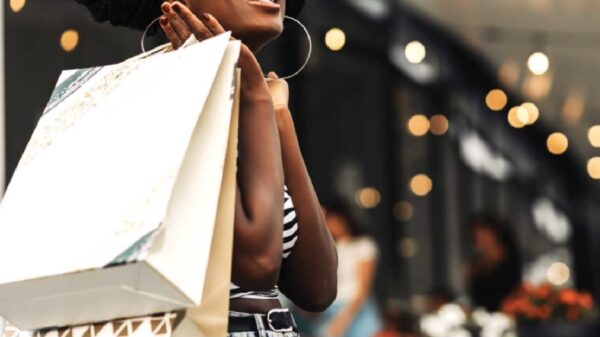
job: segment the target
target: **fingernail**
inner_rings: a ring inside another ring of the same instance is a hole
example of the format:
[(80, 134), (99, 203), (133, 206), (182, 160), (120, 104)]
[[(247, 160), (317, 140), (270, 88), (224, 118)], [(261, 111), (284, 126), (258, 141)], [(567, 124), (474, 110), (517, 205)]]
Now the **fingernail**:
[(204, 13), (203, 12), (202, 17), (205, 21), (209, 21), (210, 20), (210, 16), (206, 13)]
[(170, 5), (167, 3), (163, 3), (163, 5), (161, 7), (164, 13), (165, 12), (167, 15), (170, 11)]
[(167, 25), (167, 21), (166, 17), (162, 16), (161, 16), (159, 20), (159, 21), (161, 25), (165, 26)]
[(174, 3), (173, 6), (173, 10), (174, 8), (175, 12), (180, 13), (181, 10), (180, 5), (179, 3)]

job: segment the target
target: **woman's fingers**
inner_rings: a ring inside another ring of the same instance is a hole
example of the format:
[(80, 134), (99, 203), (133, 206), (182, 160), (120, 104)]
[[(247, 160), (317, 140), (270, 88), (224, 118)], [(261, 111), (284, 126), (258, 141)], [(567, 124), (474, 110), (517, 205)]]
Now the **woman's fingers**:
[(208, 27), (191, 12), (191, 10), (184, 5), (178, 2), (174, 2), (172, 6), (174, 10), (178, 15), (181, 20), (187, 25), (198, 41), (201, 41), (209, 38), (215, 35)]
[(202, 20), (214, 35), (217, 35), (225, 32), (224, 28), (223, 28), (217, 20), (211, 15), (207, 13), (206, 13), (202, 15)]
[(198, 41), (202, 41), (211, 37), (226, 32), (220, 24), (212, 15), (206, 13), (202, 15), (200, 19), (186, 6), (177, 1), (171, 3), (165, 2), (161, 7), (164, 14), (160, 21), (161, 26), (171, 42), (176, 49), (182, 46), (192, 33)]
[(184, 41), (182, 41), (173, 29), (169, 21), (166, 17), (165, 18), (164, 16), (160, 18), (160, 25), (165, 34), (173, 46), (173, 48), (178, 49), (182, 45)]
[(181, 19), (177, 13), (173, 10), (173, 6), (169, 3), (165, 2), (161, 7), (164, 14), (169, 21), (171, 27), (181, 41), (185, 42), (190, 36), (192, 34), (189, 27)]

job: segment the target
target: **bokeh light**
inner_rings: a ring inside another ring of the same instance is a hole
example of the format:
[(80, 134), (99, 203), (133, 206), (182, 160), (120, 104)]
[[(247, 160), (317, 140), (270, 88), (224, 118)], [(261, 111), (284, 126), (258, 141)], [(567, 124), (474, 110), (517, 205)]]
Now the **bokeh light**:
[(588, 161), (587, 166), (587, 170), (590, 177), (596, 180), (600, 180), (600, 157), (593, 157)]
[(16, 13), (20, 12), (24, 7), (26, 4), (26, 0), (10, 0), (10, 2), (9, 4), (12, 11)]
[(429, 194), (433, 188), (433, 184), (431, 178), (425, 174), (418, 174), (411, 179), (410, 184), (410, 188), (413, 193), (418, 196), (425, 196)]
[(422, 136), (426, 135), (429, 130), (430, 126), (429, 120), (426, 116), (418, 114), (411, 117), (408, 122), (407, 126), (410, 133), (415, 136)]
[(409, 202), (405, 201), (400, 201), (394, 205), (393, 214), (394, 212), (394, 217), (399, 221), (407, 221), (411, 219), (413, 217), (414, 213), (414, 209), (413, 205)]
[(569, 267), (565, 264), (561, 262), (555, 262), (548, 268), (546, 276), (549, 282), (556, 286), (561, 286), (565, 284), (569, 281), (570, 277), (570, 271)]
[(332, 28), (326, 33), (325, 38), (325, 43), (328, 48), (333, 51), (339, 51), (345, 46), (346, 42), (346, 37), (345, 32), (338, 28)]
[(529, 110), (522, 106), (519, 106), (516, 111), (517, 117), (520, 123), (524, 125), (527, 125), (529, 120)]
[(592, 146), (597, 148), (600, 147), (600, 125), (596, 125), (591, 127), (588, 131), (588, 137), (589, 141)]
[(406, 45), (405, 50), (405, 54), (407, 59), (410, 63), (417, 64), (423, 62), (426, 56), (426, 47), (419, 41), (412, 41)]
[(447, 118), (443, 115), (440, 114), (432, 116), (429, 122), (430, 126), (430, 130), (432, 134), (439, 136), (443, 135), (448, 131), (449, 127), (449, 122)]
[(567, 151), (569, 144), (568, 138), (563, 133), (557, 132), (550, 135), (547, 140), (547, 147), (549, 152), (555, 155), (559, 155), (564, 153)]
[(381, 200), (381, 196), (379, 191), (375, 188), (371, 187), (367, 187), (362, 189), (357, 192), (355, 198), (358, 205), (363, 208), (370, 209), (374, 208), (378, 206)]
[(418, 247), (417, 241), (411, 238), (403, 238), (399, 243), (398, 249), (402, 257), (407, 258), (411, 258), (417, 255)]
[(514, 60), (504, 60), (498, 71), (498, 78), (500, 82), (506, 86), (510, 87), (514, 87), (517, 83), (520, 77), (521, 68), (519, 63)]
[(507, 116), (509, 124), (513, 127), (516, 128), (523, 128), (526, 124), (520, 120), (518, 111), (519, 113), (520, 106), (515, 107), (511, 108)]
[(529, 125), (536, 123), (539, 118), (539, 109), (534, 103), (528, 102), (521, 104), (521, 108), (527, 110), (527, 111), (528, 118), (526, 124)]
[(497, 111), (504, 109), (507, 104), (508, 100), (508, 98), (506, 94), (500, 89), (494, 89), (489, 92), (486, 97), (486, 104), (490, 110)]
[(69, 52), (75, 50), (79, 42), (79, 34), (76, 30), (70, 29), (65, 31), (64, 31), (61, 36), (60, 43), (61, 46), (64, 51)]
[(529, 69), (533, 74), (538, 75), (543, 75), (548, 71), (550, 63), (548, 57), (544, 53), (540, 52), (536, 52), (531, 55), (528, 60), (528, 65)]
[(577, 126), (580, 122), (586, 108), (586, 97), (582, 93), (578, 92), (570, 92), (566, 98), (564, 104), (562, 108), (562, 117), (565, 123), (572, 127)]

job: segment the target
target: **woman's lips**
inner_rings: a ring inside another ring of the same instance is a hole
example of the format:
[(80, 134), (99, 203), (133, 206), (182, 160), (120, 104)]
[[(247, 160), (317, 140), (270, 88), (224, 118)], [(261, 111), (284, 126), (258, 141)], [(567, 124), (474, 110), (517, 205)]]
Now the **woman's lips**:
[(248, 3), (254, 6), (260, 7), (266, 9), (268, 9), (279, 12), (281, 8), (281, 7), (277, 2), (277, 0), (273, 1), (267, 0), (248, 0)]

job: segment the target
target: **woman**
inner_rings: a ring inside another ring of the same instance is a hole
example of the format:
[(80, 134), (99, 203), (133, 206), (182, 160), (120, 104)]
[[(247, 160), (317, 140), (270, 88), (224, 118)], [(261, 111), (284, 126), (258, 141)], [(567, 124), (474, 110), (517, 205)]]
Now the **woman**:
[[(288, 84), (271, 72), (268, 81), (263, 77), (263, 72), (253, 54), (281, 34), (287, 5), (296, 15), (301, 4), (296, 0), (230, 0), (186, 0), (163, 2), (159, 0), (77, 0), (89, 7), (97, 21), (109, 20), (114, 24), (143, 29), (160, 16), (159, 24), (174, 48), (178, 48), (193, 34), (199, 42), (229, 30), (234, 37), (242, 41), (242, 49), (238, 65), (242, 69), (239, 141), (239, 160), (237, 178), (232, 285), (230, 304), (229, 336), (297, 336), (294, 321), (287, 309), (282, 309), (277, 293), (277, 288), (297, 305), (308, 311), (324, 311), (336, 297), (336, 275), (337, 257), (334, 245), (302, 157), (288, 104)], [(177, 83), (165, 83), (165, 99), (177, 100)]]
[(325, 210), (327, 225), (335, 240), (339, 256), (338, 285), (338, 297), (331, 307), (318, 319), (316, 331), (312, 332), (318, 336), (329, 337), (371, 337), (382, 328), (376, 306), (372, 297), (371, 290), (376, 268), (378, 252), (375, 242), (362, 232), (349, 209), (343, 202), (330, 204), (325, 206)]

